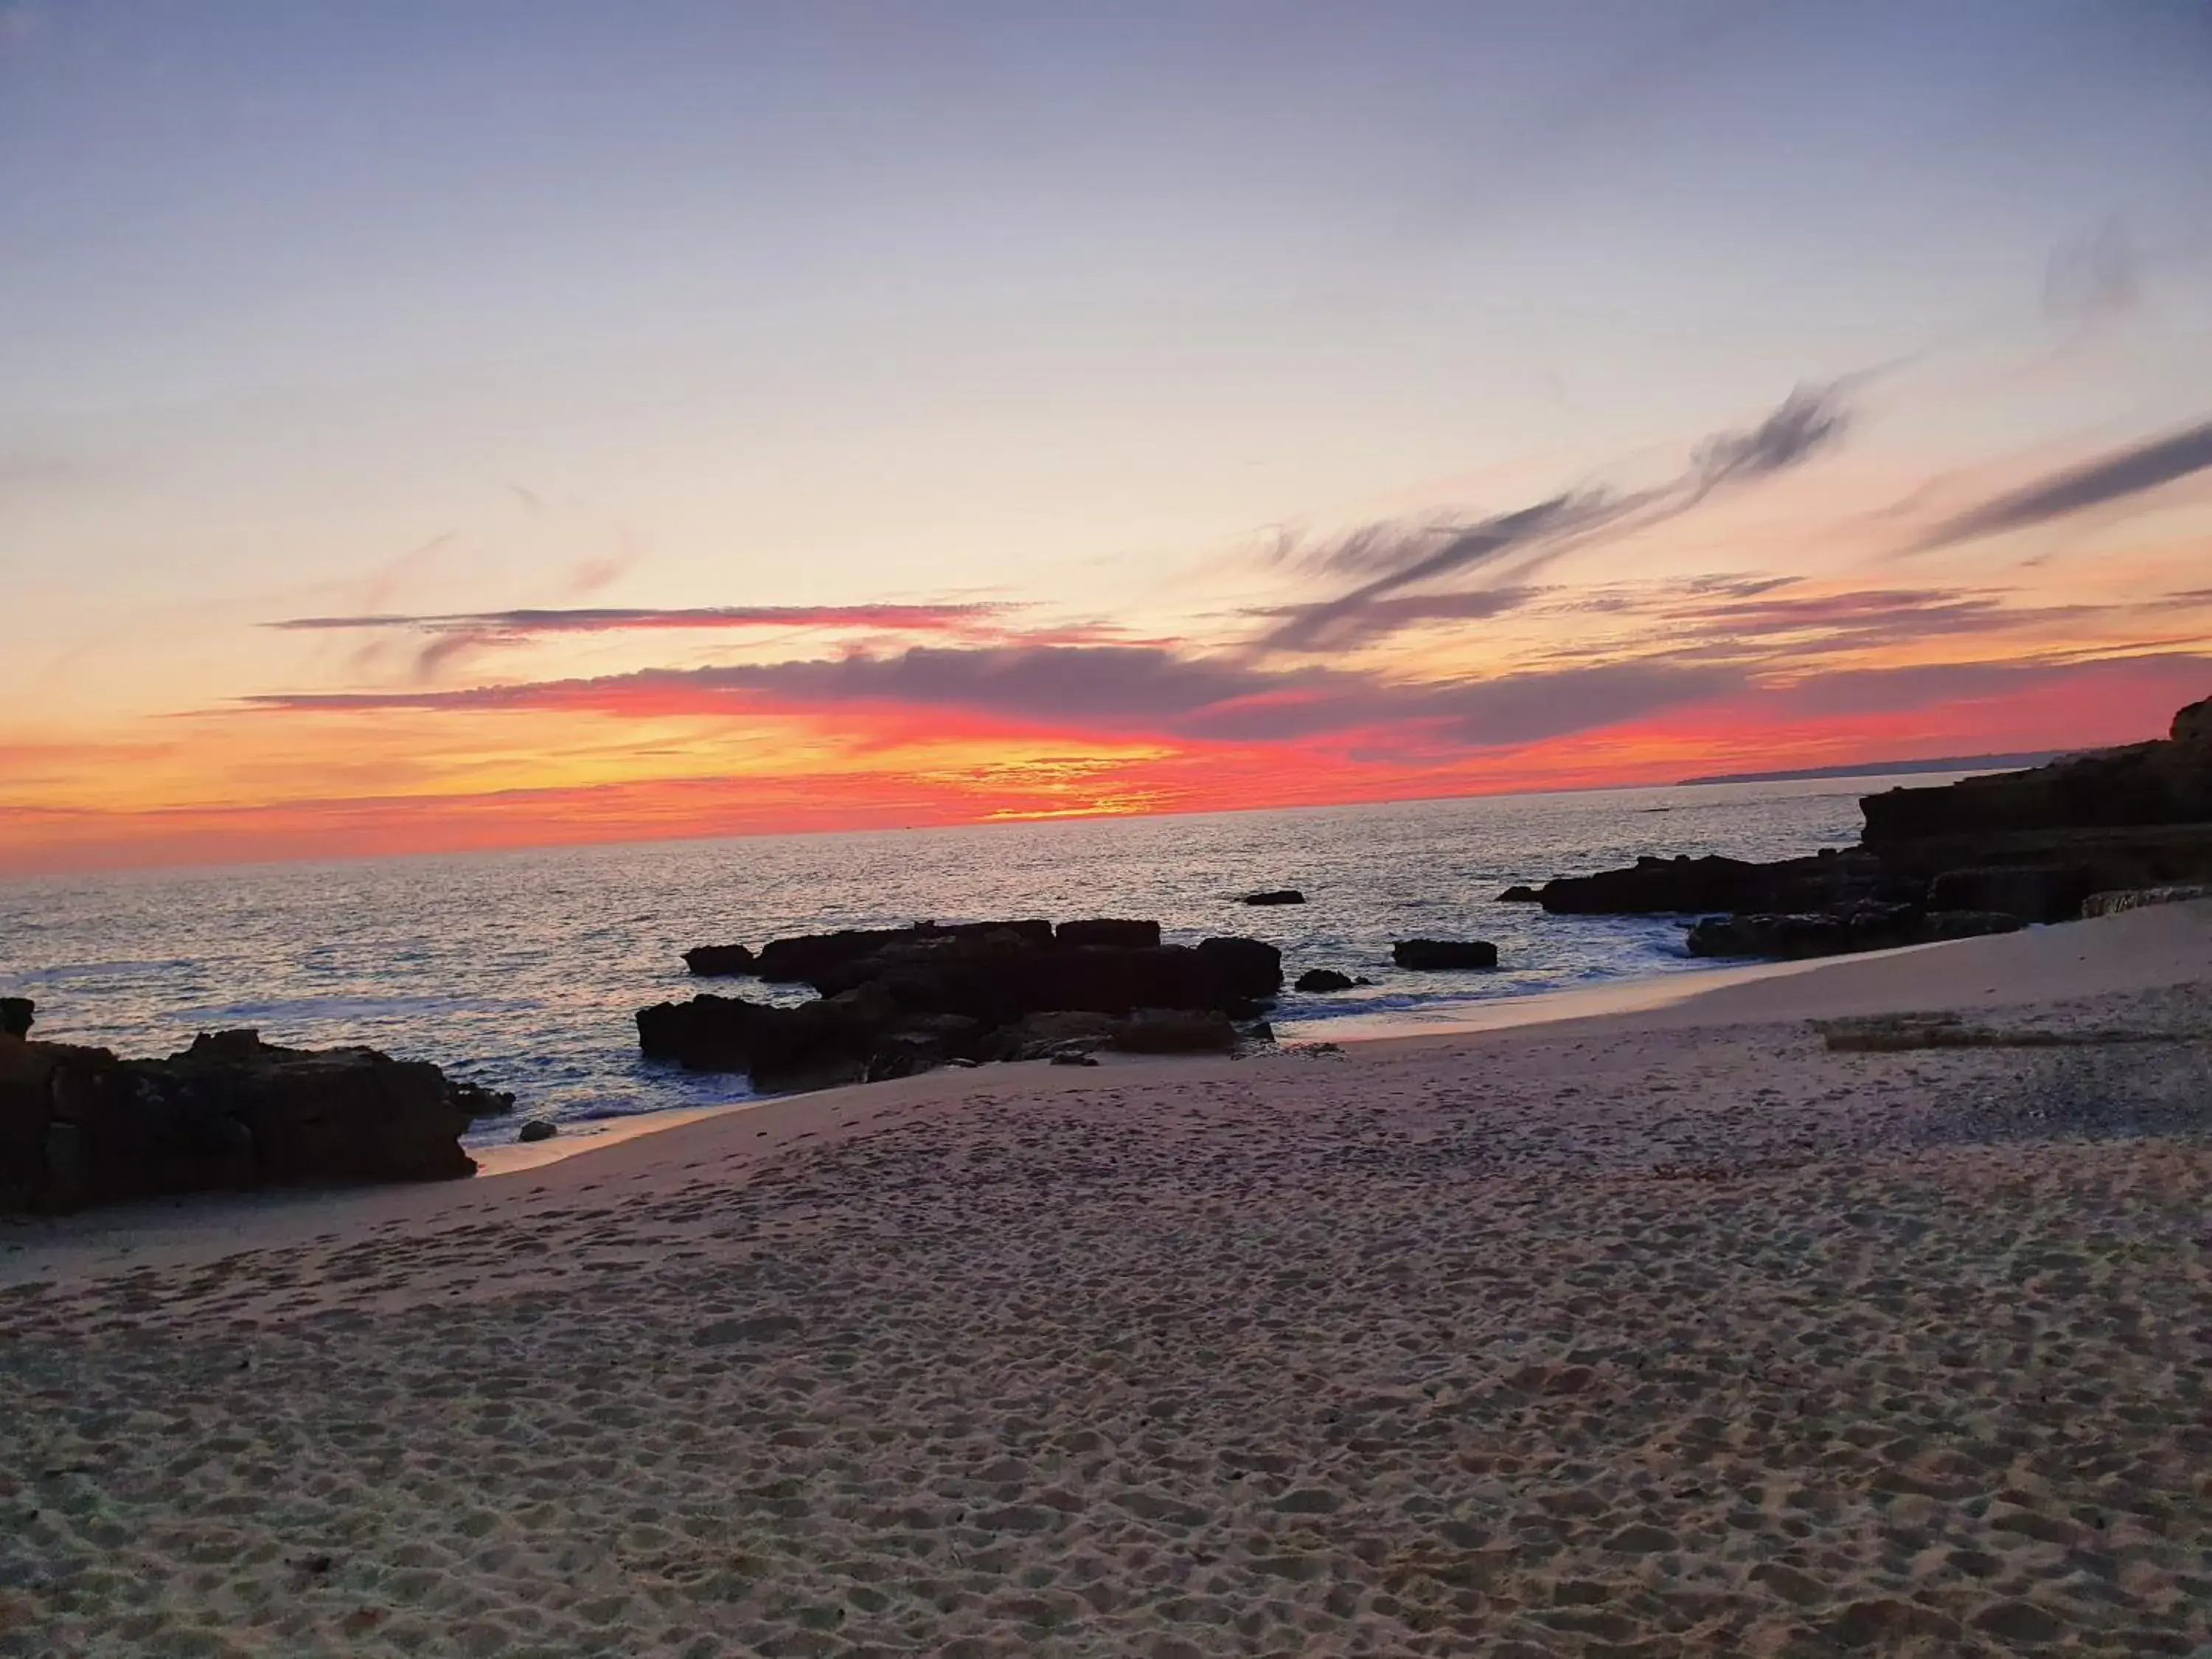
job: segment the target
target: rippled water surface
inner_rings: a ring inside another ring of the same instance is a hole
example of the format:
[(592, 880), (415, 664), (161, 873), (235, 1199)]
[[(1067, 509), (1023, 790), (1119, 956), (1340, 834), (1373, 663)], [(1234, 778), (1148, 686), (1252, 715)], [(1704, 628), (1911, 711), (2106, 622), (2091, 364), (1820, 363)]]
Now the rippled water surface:
[[(0, 884), (0, 993), (37, 999), (40, 1036), (166, 1054), (202, 1030), (253, 1025), (270, 1040), (303, 1047), (365, 1042), (515, 1091), (525, 1109), (568, 1121), (744, 1098), (743, 1079), (690, 1076), (639, 1060), (631, 1013), (641, 1005), (705, 988), (761, 994), (756, 981), (693, 981), (678, 954), (696, 943), (746, 942), (826, 928), (1012, 916), (1158, 917), (1173, 941), (1242, 932), (1281, 945), (1287, 974), (1328, 965), (1376, 982), (1336, 996), (1285, 995), (1275, 1019), (1280, 1035), (1314, 1037), (1348, 1015), (1413, 1028), (1449, 1022), (1471, 1002), (1692, 968), (1672, 921), (1557, 917), (1493, 900), (1503, 885), (1620, 865), (1643, 853), (1782, 857), (1856, 840), (1859, 795), (1893, 781), (1856, 780), (1521, 796), (1285, 811), (539, 850), (519, 853), (32, 879)], [(1412, 936), (1491, 939), (1501, 950), (1495, 973), (1413, 975), (1391, 969), (1390, 942)], [(1261, 909), (1236, 902), (1246, 890), (1300, 887), (1307, 905)]]

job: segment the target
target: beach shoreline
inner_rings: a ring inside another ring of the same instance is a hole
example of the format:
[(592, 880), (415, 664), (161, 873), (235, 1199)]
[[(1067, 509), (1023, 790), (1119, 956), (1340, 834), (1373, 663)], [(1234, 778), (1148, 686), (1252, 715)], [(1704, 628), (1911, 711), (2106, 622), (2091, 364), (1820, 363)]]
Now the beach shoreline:
[[(0, 1412), (20, 1427), (0, 1456), (0, 1652), (397, 1653), (1833, 1653), (2182, 1652), (2212, 1639), (2212, 1492), (2202, 1313), (2212, 1291), (2212, 904), (1733, 977), (1658, 1006), (1224, 1060), (945, 1072), (716, 1113), (532, 1169), (425, 1188), (204, 1200), (9, 1228), (0, 1238)], [(2049, 1045), (1831, 1052), (1810, 1021), (1941, 1011)]]
[(565, 1166), (620, 1152), (622, 1178), (692, 1149), (659, 1143), (668, 1133), (750, 1140), (749, 1161), (836, 1139), (872, 1124), (1023, 1097), (1287, 1075), (1277, 1069), (1324, 1053), (1355, 1064), (1411, 1056), (1473, 1061), (1488, 1044), (1547, 1041), (1568, 1026), (1595, 1036), (1946, 1009), (1972, 1011), (2148, 989), (2212, 974), (2212, 902), (2197, 902), (1989, 938), (1797, 962), (1746, 963), (1475, 1004), (1468, 1019), (1429, 1030), (1372, 1030), (1302, 1038), (1235, 1058), (1100, 1054), (1097, 1068), (1058, 1068), (1037, 1060), (935, 1071), (912, 1078), (604, 1120), (595, 1133), (471, 1149), (480, 1170), (469, 1181), (330, 1191), (282, 1189), (176, 1196), (52, 1218), (0, 1218), (0, 1285), (137, 1259), (173, 1242), (197, 1253), (211, 1241), (248, 1249), (260, 1237), (295, 1239), (311, 1221), (324, 1234), (333, 1219), (346, 1227), (423, 1224), (489, 1186), (503, 1198), (526, 1175), (535, 1199), (572, 1191), (583, 1180)]

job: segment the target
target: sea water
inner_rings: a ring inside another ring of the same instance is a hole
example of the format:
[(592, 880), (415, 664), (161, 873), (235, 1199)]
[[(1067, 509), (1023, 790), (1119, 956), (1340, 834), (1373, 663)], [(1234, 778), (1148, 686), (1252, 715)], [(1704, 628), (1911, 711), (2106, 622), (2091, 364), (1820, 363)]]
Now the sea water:
[[(1443, 1029), (1491, 1000), (1695, 969), (1677, 918), (1572, 918), (1495, 900), (1504, 886), (1620, 866), (1644, 854), (1783, 858), (1856, 840), (1859, 796), (1896, 781), (1866, 778), (1506, 796), (1326, 808), (671, 842), (18, 879), (0, 884), (0, 993), (36, 999), (39, 1036), (148, 1054), (173, 1052), (200, 1030), (253, 1026), (269, 1041), (307, 1048), (362, 1042), (516, 1093), (520, 1110), (567, 1122), (745, 1099), (743, 1077), (696, 1075), (640, 1059), (632, 1014), (640, 1006), (708, 990), (793, 1001), (805, 990), (689, 976), (682, 950), (838, 928), (1009, 917), (1158, 918), (1170, 943), (1241, 933), (1280, 946), (1286, 978), (1322, 966), (1374, 981), (1341, 994), (1283, 995), (1273, 1021), (1281, 1039)], [(1494, 972), (1408, 973), (1391, 967), (1391, 942), (1410, 937), (1492, 939), (1500, 951)], [(1244, 893), (1287, 886), (1304, 891), (1303, 906), (1249, 908)]]

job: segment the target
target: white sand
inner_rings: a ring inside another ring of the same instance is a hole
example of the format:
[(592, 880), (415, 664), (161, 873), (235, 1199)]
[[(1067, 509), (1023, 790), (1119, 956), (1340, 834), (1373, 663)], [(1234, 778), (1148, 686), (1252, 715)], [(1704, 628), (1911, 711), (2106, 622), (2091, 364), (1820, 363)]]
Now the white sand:
[[(1664, 1004), (1543, 1025), (1250, 1061), (946, 1073), (712, 1116), (519, 1173), (426, 1189), (194, 1202), (0, 1231), (0, 1654), (1510, 1653), (2190, 1652), (2212, 1638), (2212, 906), (2192, 905), (1758, 976)], [(1983, 1009), (1992, 1024), (2127, 1025), (2177, 1039), (2120, 1047), (1829, 1054), (1810, 1017)]]

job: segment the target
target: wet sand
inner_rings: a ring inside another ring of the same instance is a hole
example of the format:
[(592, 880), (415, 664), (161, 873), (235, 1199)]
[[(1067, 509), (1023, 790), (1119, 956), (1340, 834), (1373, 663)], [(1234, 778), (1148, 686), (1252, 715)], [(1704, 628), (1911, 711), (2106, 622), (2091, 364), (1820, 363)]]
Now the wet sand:
[[(2212, 906), (2197, 904), (1748, 979), (1666, 1005), (1491, 1033), (1405, 1039), (1255, 1060), (945, 1073), (714, 1115), (536, 1169), (430, 1189), (192, 1203), (0, 1232), (0, 1652), (33, 1654), (1467, 1654), (2192, 1653), (2212, 1627)], [(2125, 1029), (2129, 1043), (1832, 1054), (1808, 1019), (1937, 1009), (2041, 1033)]]

